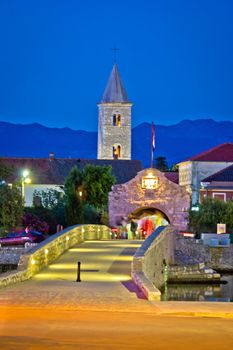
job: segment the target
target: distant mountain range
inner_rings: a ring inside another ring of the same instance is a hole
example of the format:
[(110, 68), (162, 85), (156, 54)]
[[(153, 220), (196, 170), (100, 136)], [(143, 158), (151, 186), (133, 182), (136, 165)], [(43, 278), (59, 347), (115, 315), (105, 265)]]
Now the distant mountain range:
[[(97, 132), (91, 132), (80, 130), (73, 130), (69, 128), (52, 128), (46, 127), (37, 123), (24, 125), (4, 122), (0, 122), (0, 157), (48, 157), (50, 152), (55, 152), (55, 157), (68, 158), (97, 158)], [(217, 122), (211, 119), (200, 119), (198, 120), (183, 120), (177, 124), (168, 126), (158, 125), (155, 126), (155, 136), (156, 142), (155, 157), (160, 156), (165, 156), (171, 165), (208, 149), (219, 144), (226, 142), (233, 142), (233, 122), (227, 121), (221, 122)], [(148, 123), (143, 123), (132, 129), (132, 158), (141, 160), (146, 168), (150, 163), (151, 133), (151, 125)]]

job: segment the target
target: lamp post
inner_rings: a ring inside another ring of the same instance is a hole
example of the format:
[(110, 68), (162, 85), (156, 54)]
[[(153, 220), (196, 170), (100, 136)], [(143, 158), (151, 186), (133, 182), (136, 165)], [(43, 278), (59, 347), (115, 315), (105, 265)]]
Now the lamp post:
[(28, 177), (29, 173), (29, 171), (28, 170), (24, 170), (22, 174), (21, 184), (22, 190), (22, 204), (24, 207), (25, 193), (25, 184), (27, 184), (31, 183), (31, 179)]

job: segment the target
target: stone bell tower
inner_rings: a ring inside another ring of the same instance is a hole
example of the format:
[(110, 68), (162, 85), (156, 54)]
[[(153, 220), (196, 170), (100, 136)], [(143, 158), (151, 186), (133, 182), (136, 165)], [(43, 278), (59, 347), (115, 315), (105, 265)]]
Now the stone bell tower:
[(114, 159), (131, 160), (131, 111), (132, 103), (129, 102), (119, 74), (118, 68), (116, 64), (114, 64), (113, 68), (106, 87), (104, 93), (101, 103), (98, 104), (99, 111), (98, 124), (98, 159)]

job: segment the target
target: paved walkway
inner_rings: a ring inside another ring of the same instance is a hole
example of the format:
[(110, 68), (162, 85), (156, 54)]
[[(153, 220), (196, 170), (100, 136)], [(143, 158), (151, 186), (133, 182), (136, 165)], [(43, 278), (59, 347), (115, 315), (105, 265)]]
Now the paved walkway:
[[(28, 281), (0, 290), (0, 302), (2, 306), (39, 307), (54, 307), (64, 309), (88, 310), (125, 311), (145, 312), (154, 310), (154, 306), (145, 299), (143, 295), (131, 280), (130, 273), (131, 262), (136, 249), (141, 245), (141, 241), (128, 241), (93, 241), (85, 242), (74, 247), (64, 254), (55, 262)], [(81, 283), (76, 283), (77, 269), (77, 261), (81, 261)]]
[[(31, 308), (36, 309), (44, 308), (65, 310), (110, 311), (146, 313), (151, 313), (159, 315), (169, 315), (200, 316), (233, 318), (233, 303), (191, 302), (150, 302), (146, 300), (140, 290), (135, 286), (130, 277), (130, 267), (133, 256), (136, 250), (140, 245), (142, 241), (95, 241), (85, 242), (74, 247), (67, 252), (59, 259), (32, 279), (0, 290), (0, 308)], [(77, 261), (81, 261), (81, 283), (76, 283)]]

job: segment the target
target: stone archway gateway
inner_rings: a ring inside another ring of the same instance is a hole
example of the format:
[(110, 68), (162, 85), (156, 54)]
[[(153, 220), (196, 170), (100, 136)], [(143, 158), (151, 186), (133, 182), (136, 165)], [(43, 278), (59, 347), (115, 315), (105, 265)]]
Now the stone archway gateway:
[(170, 223), (169, 219), (166, 214), (156, 208), (150, 207), (142, 207), (131, 213), (130, 217), (132, 217), (132, 219), (136, 219), (138, 220), (144, 217), (154, 216), (155, 215), (159, 216), (165, 220), (169, 223)]
[(113, 185), (111, 192), (109, 194), (109, 208), (110, 226), (118, 226), (125, 217), (132, 217), (132, 215), (138, 215), (146, 210), (150, 212), (154, 211), (161, 212), (170, 224), (180, 230), (186, 230), (188, 221), (188, 213), (190, 206), (190, 196), (183, 187), (170, 181), (166, 178), (165, 174), (156, 169), (149, 168), (139, 172), (135, 178), (124, 184)]

